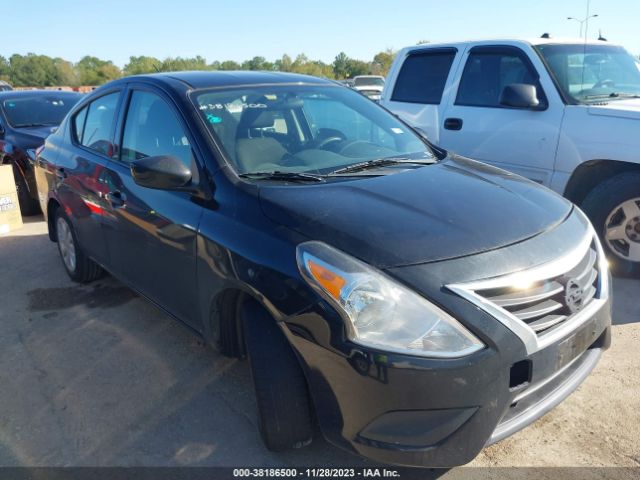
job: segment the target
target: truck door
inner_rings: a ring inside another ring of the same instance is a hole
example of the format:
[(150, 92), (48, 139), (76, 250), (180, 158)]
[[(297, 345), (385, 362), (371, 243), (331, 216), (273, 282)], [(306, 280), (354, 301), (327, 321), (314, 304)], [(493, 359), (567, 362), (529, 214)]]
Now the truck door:
[(410, 51), (405, 58), (396, 61), (393, 68), (399, 68), (399, 72), (390, 72), (389, 78), (395, 78), (393, 85), (387, 84), (383, 93), (382, 104), (410, 124), (423, 130), (434, 144), (439, 144), (439, 128), (441, 116), (441, 102), (446, 89), (453, 80), (452, 67), (456, 58), (457, 49), (453, 47), (429, 48)]
[[(464, 66), (454, 85), (455, 94), (449, 95), (440, 125), (440, 145), (447, 149), (516, 173), (542, 184), (549, 185), (553, 169), (564, 105), (549, 80), (543, 85), (535, 67), (524, 51), (516, 46), (472, 46), (463, 55)], [(501, 95), (505, 87), (513, 84), (527, 84), (535, 86), (540, 104), (537, 108), (519, 108), (501, 104)]]

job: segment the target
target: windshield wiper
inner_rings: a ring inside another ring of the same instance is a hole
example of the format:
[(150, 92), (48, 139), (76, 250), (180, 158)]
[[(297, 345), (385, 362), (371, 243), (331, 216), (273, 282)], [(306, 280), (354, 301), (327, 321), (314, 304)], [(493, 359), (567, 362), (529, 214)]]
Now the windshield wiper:
[(606, 94), (588, 95), (584, 96), (585, 99), (600, 98), (640, 98), (639, 94), (628, 93), (624, 92), (612, 92)]
[(320, 175), (306, 173), (296, 172), (273, 171), (269, 172), (250, 172), (239, 174), (240, 177), (245, 178), (264, 180), (296, 181), (303, 182), (318, 182), (324, 180), (324, 176)]
[(348, 173), (352, 173), (385, 166), (401, 164), (408, 164), (427, 165), (435, 163), (437, 162), (433, 159), (425, 160), (413, 159), (402, 157), (390, 157), (386, 158), (374, 159), (340, 168), (329, 173), (328, 175), (338, 175)]
[(24, 128), (35, 127), (50, 126), (54, 126), (58, 124), (52, 123), (28, 123), (26, 124), (21, 124), (15, 125), (15, 128)]

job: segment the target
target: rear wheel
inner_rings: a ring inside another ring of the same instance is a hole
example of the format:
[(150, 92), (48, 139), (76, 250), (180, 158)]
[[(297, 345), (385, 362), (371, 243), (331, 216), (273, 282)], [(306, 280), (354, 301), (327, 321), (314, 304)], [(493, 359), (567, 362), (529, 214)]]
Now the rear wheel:
[(259, 429), (263, 440), (268, 450), (277, 451), (303, 447), (311, 442), (313, 434), (311, 404), (305, 377), (296, 357), (285, 336), (271, 316), (254, 302), (245, 302), (241, 311), (244, 324), (245, 338), (257, 402)]
[(600, 184), (589, 193), (583, 203), (582, 207), (591, 220), (600, 238), (614, 273), (625, 276), (637, 276), (640, 272), (640, 173), (635, 172), (618, 175)]
[(59, 252), (65, 268), (70, 278), (76, 282), (87, 283), (92, 281), (98, 278), (102, 275), (103, 271), (99, 265), (85, 255), (78, 243), (71, 223), (64, 213), (62, 209), (58, 208), (55, 215), (56, 236)]

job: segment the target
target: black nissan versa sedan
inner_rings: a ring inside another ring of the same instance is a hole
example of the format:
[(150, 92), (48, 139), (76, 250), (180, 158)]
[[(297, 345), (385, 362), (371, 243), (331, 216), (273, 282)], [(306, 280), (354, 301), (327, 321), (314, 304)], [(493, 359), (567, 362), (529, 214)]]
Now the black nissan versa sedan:
[(524, 178), (441, 150), (379, 106), (354, 91), (325, 80), (300, 75), (250, 72), (181, 72), (123, 78), (99, 88), (76, 105), (36, 158), (39, 188), (50, 193), (42, 200), (51, 239), (57, 242), (64, 265), (72, 279), (87, 283), (107, 270), (231, 356), (248, 357), (256, 392), (260, 431), (266, 446), (274, 451), (303, 446), (311, 440), (314, 420), (331, 443), (380, 462), (413, 466), (453, 466), (469, 462), (482, 448), (523, 428), (562, 401), (586, 378), (610, 343), (610, 276), (598, 239), (585, 216), (567, 200)]
[(42, 146), (46, 137), (54, 131), (71, 108), (83, 95), (73, 92), (42, 90), (29, 90), (27, 91), (10, 91), (0, 92), (0, 164), (12, 164), (17, 194), (22, 214), (29, 215), (39, 213), (39, 204), (33, 168), (28, 158), (27, 151)]

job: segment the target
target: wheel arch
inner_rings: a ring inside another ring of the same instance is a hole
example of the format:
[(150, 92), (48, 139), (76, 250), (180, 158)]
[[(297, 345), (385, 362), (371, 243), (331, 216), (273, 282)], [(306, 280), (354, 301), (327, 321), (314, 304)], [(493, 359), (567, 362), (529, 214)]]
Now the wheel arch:
[(563, 195), (574, 203), (578, 205), (582, 204), (587, 195), (599, 184), (621, 173), (640, 171), (640, 164), (623, 161), (603, 159), (595, 159), (583, 163), (575, 169), (568, 182)]
[(207, 341), (218, 348), (226, 356), (237, 358), (246, 358), (246, 351), (244, 340), (244, 334), (240, 312), (245, 302), (252, 302), (264, 311), (277, 323), (279, 315), (277, 309), (262, 295), (245, 284), (233, 284), (227, 286), (210, 298), (208, 321), (205, 327), (205, 337)]

